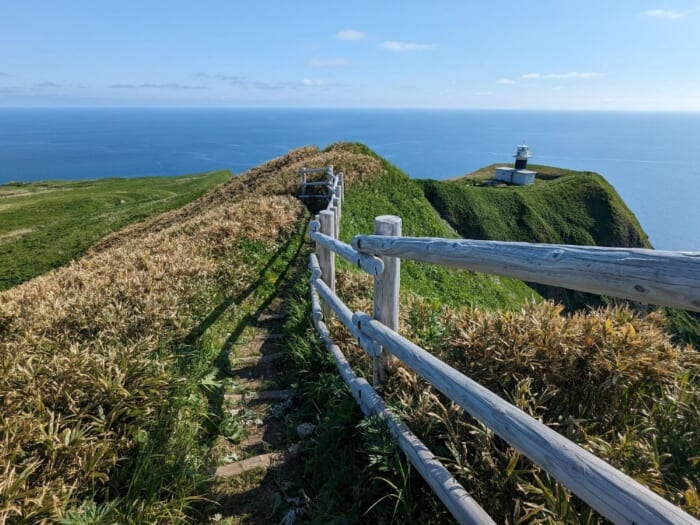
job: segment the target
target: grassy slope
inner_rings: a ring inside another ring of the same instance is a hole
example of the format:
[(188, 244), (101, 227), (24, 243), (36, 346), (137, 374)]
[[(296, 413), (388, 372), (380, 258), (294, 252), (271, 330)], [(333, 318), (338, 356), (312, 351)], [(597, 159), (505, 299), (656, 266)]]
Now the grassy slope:
[[(292, 338), (295, 373), (299, 378), (301, 404), (296, 417), (316, 423), (318, 446), (304, 453), (303, 461), (306, 466), (304, 484), (310, 499), (307, 517), (310, 523), (344, 522), (392, 523), (397, 522), (448, 523), (452, 520), (418, 475), (410, 474), (411, 468), (392, 440), (388, 439), (378, 421), (363, 422), (360, 412), (308, 322), (308, 285), (302, 281), (298, 285), (298, 300), (302, 311), (297, 321), (301, 328), (298, 338)], [(418, 185), (399, 170), (362, 145), (341, 145), (344, 150), (366, 155), (366, 164), (373, 158), (378, 162), (371, 172), (353, 180), (347, 187), (342, 214), (341, 239), (348, 242), (353, 235), (372, 231), (374, 217), (381, 214), (392, 214), (402, 217), (404, 235), (435, 236), (457, 238), (457, 233), (441, 219), (424, 197)], [(402, 261), (402, 297), (424, 298), (437, 308), (442, 304), (457, 306), (476, 305), (487, 308), (517, 309), (526, 300), (538, 296), (521, 281), (503, 279), (430, 265)], [(352, 266), (337, 258), (339, 282), (345, 282), (347, 277), (367, 281), (366, 276), (358, 274)], [(356, 287), (341, 295), (351, 302), (362, 292)], [(335, 161), (335, 167), (351, 174), (349, 167)], [(332, 146), (325, 151), (332, 152), (339, 146)]]
[(612, 187), (599, 175), (588, 172), (576, 172), (554, 168), (539, 167), (549, 174), (550, 180), (524, 187), (491, 187), (475, 185), (473, 177), (449, 181), (424, 180), (419, 182), (427, 198), (445, 219), (465, 238), (588, 245), (639, 247), (650, 247), (648, 239), (636, 218)]
[[(428, 236), (458, 238), (458, 234), (438, 215), (424, 196), (418, 183), (387, 162), (382, 160), (383, 173), (379, 173), (349, 187), (346, 192), (341, 223), (341, 239), (348, 243), (354, 234), (372, 233), (374, 216), (387, 214), (396, 215), (402, 218), (402, 234), (409, 236)], [(421, 296), (454, 305), (475, 305), (493, 308), (517, 308), (526, 299), (538, 297), (535, 293), (520, 281), (451, 269), (433, 265), (402, 261), (402, 288)]]
[(82, 255), (88, 247), (104, 236), (127, 225), (181, 206), (195, 199), (212, 187), (227, 180), (230, 176), (229, 172), (220, 171), (205, 174), (176, 177), (156, 177), (125, 179), (107, 179), (84, 181), (49, 181), (18, 185), (14, 184), (0, 186), (0, 290), (9, 288)]
[[(310, 498), (307, 519), (312, 523), (343, 522), (402, 522), (431, 523), (446, 522), (445, 511), (430, 498), (420, 494), (424, 488), (416, 475), (404, 476), (407, 467), (403, 456), (378, 437), (378, 425), (360, 424), (360, 414), (309, 325), (307, 280), (303, 276), (294, 280), (297, 304), (290, 309), (290, 318), (285, 329), (284, 348), (290, 352), (290, 372), (299, 378), (298, 407), (289, 428), (302, 421), (317, 422), (317, 447), (301, 453), (305, 468), (304, 485)], [(243, 194), (254, 198), (294, 192), (297, 167), (332, 164), (346, 173), (351, 182), (344, 205), (342, 235), (346, 241), (354, 233), (371, 232), (373, 216), (390, 212), (403, 217), (405, 234), (453, 237), (457, 235), (435, 212), (421, 194), (420, 187), (388, 163), (379, 160), (364, 147), (344, 145), (322, 152), (303, 149), (271, 162), (212, 191), (198, 202), (141, 225), (131, 226), (112, 239), (104, 249), (113, 254), (120, 244), (139, 239), (140, 230), (178, 232), (189, 217), (196, 216), (213, 204), (225, 202), (229, 208), (237, 207)], [(199, 492), (189, 475), (202, 465), (196, 447), (207, 445), (195, 441), (207, 407), (192, 406), (202, 404), (201, 392), (219, 345), (210, 330), (195, 344), (197, 353), (189, 346), (176, 375), (189, 376), (181, 391), (167, 397), (176, 401), (154, 424), (173, 440), (155, 440), (136, 453), (108, 483), (112, 488), (100, 508), (151, 522), (154, 515), (166, 516), (162, 522), (179, 521), (177, 516), (188, 503), (176, 501)], [(534, 293), (518, 281), (498, 280), (425, 265), (403, 264), (402, 284), (408, 303), (404, 309), (410, 318), (411, 337), (430, 348), (431, 341), (439, 351), (463, 355), (453, 339), (464, 334), (446, 331), (455, 314), (436, 304), (443, 301), (449, 305), (476, 304), (491, 309), (497, 306), (512, 308)], [(262, 258), (251, 252), (252, 245), (225, 242), (226, 237), (212, 236), (210, 248), (225, 247), (225, 254), (216, 253), (225, 274), (241, 283), (223, 279), (213, 288), (223, 295), (212, 294), (209, 285), (196, 294), (205, 303), (188, 314), (185, 324), (191, 327), (227, 295), (252, 282), (258, 285), (273, 281), (273, 273), (289, 261), (298, 246), (299, 229), (292, 243), (282, 250), (280, 260), (267, 271), (265, 261), (274, 259), (285, 237), (268, 240)], [(418, 418), (443, 409), (432, 397), (429, 405), (402, 406), (402, 412), (416, 414), (412, 423), (434, 437), (441, 454), (450, 455), (444, 447), (452, 427), (437, 426), (441, 417)], [(514, 482), (497, 474), (510, 465), (508, 456), (498, 462), (495, 474), (485, 475), (478, 463), (464, 463), (485, 485), (482, 492), (497, 501), (515, 501), (509, 496), (500, 499), (499, 485)], [(499, 452), (503, 445), (491, 437), (483, 457)], [(230, 315), (242, 315), (249, 308), (234, 300)], [(482, 435), (478, 427), (467, 427), (461, 422), (465, 436)], [(417, 383), (410, 395), (420, 397), (430, 390)], [(266, 296), (274, 291), (257, 285), (255, 295)], [(484, 443), (471, 443), (467, 450), (480, 451)], [(163, 353), (169, 354), (173, 348), (166, 342)], [(542, 400), (535, 398), (530, 406), (539, 407)], [(98, 482), (95, 501), (102, 500)], [(484, 363), (492, 363), (487, 349)], [(660, 429), (661, 434), (683, 434)], [(523, 497), (528, 490), (519, 489), (518, 497)], [(150, 382), (148, 374), (136, 376)], [(506, 348), (520, 348), (516, 341)], [(517, 359), (519, 366), (530, 361)], [(427, 296), (429, 304), (417, 296)], [(367, 509), (382, 498), (381, 504)], [(188, 359), (196, 357), (195, 367)], [(357, 176), (364, 166), (366, 173)]]
[[(475, 294), (474, 281), (429, 273), (430, 266), (403, 264), (402, 288), (415, 293), (402, 297), (403, 333), (534, 415), (556, 423), (558, 429), (688, 510), (697, 514), (695, 469), (685, 459), (697, 444), (685, 442), (697, 426), (697, 411), (688, 404), (664, 400), (697, 398), (697, 355), (689, 349), (668, 347), (668, 337), (659, 330), (659, 317), (637, 319), (625, 309), (565, 318), (557, 307), (544, 303), (514, 314), (488, 311), (497, 306), (511, 307), (492, 282), (487, 293)], [(456, 235), (423, 200), (415, 188), (433, 186), (454, 212), (468, 210), (477, 215), (463, 228), (481, 226), (485, 238), (518, 238), (531, 241), (649, 246), (639, 224), (611, 187), (600, 176), (555, 169), (548, 180), (532, 188), (480, 188), (465, 180), (446, 183), (410, 181), (384, 161), (384, 173), (347, 188), (341, 235), (346, 241), (356, 232), (370, 232), (374, 215), (392, 213), (404, 218), (404, 235)], [(461, 481), (500, 521), (541, 519), (545, 522), (598, 523), (600, 519), (502, 442), (451, 406), (443, 406), (426, 385), (405, 373), (386, 389), (388, 397), (437, 454), (454, 460)], [(433, 521), (420, 511), (428, 502), (414, 476), (403, 478), (403, 467), (388, 466), (390, 454), (384, 451), (383, 488), (388, 498), (402, 508), (392, 519), (425, 523), (447, 519), (441, 510), (433, 509)], [(561, 347), (552, 350), (553, 356), (591, 352), (582, 362), (596, 361), (585, 374), (566, 359), (561, 370), (553, 366), (554, 357), (541, 355), (543, 342), (556, 341)], [(338, 291), (353, 309), (366, 309), (369, 303), (361, 292), (362, 278), (341, 277)], [(352, 434), (363, 445), (376, 428), (361, 432), (348, 421), (341, 433), (339, 420), (324, 416), (322, 429), (341, 440)], [(334, 457), (322, 456), (313, 460), (332, 479), (340, 477), (344, 467)], [(662, 437), (664, 462), (659, 462), (642, 428), (652, 429)], [(487, 309), (455, 311), (437, 303), (454, 304), (483, 301)], [(526, 352), (522, 334), (527, 323), (532, 323), (532, 346)], [(472, 355), (479, 344), (484, 346), (483, 363), (471, 368)], [(359, 352), (352, 360), (354, 366), (368, 373), (368, 362)], [(336, 328), (334, 335), (349, 356), (353, 347)], [(483, 330), (473, 341), (459, 343), (461, 334)], [(585, 334), (601, 338), (611, 346), (591, 344)], [(562, 415), (585, 423), (561, 426)], [(382, 487), (362, 487), (379, 499)], [(334, 453), (349, 463), (345, 449), (338, 447)], [(551, 236), (532, 239), (535, 228)], [(572, 332), (571, 341), (561, 344), (566, 329)], [(430, 284), (434, 276), (443, 284), (435, 289)], [(327, 502), (333, 499), (333, 491), (322, 492)], [(617, 385), (618, 391), (610, 397), (610, 384)], [(365, 451), (357, 445), (355, 459)], [(366, 467), (364, 475), (371, 478), (373, 470)], [(566, 395), (577, 388), (585, 394)], [(346, 480), (348, 488), (356, 489), (357, 485)], [(494, 348), (504, 353), (494, 358)], [(508, 370), (496, 371), (502, 363)], [(543, 359), (536, 367), (536, 355)]]
[[(491, 187), (483, 186), (481, 182), (493, 176), (493, 165), (478, 170), (464, 177), (447, 181), (425, 180), (417, 181), (427, 198), (444, 219), (464, 238), (532, 242), (629, 247), (651, 247), (646, 234), (637, 219), (611, 185), (598, 174), (538, 165), (530, 166), (539, 173), (536, 185), (524, 187), (505, 186)], [(696, 345), (700, 344), (700, 323), (697, 316), (681, 310), (668, 308), (666, 312), (670, 332), (682, 341)], [(564, 303), (570, 307), (577, 308), (600, 304), (598, 296), (537, 285), (537, 290), (547, 297)]]
[(308, 217), (299, 202), (290, 196), (276, 195), (274, 176), (243, 175), (215, 187), (195, 201), (138, 224), (133, 224), (106, 239), (78, 261), (0, 293), (0, 406), (0, 426), (6, 431), (0, 447), (0, 469), (8, 475), (0, 479), (0, 522), (54, 523), (62, 516), (70, 523), (182, 523), (206, 476), (207, 430), (214, 422), (208, 395), (220, 346), (207, 328), (215, 316), (230, 317), (232, 323), (274, 291), (270, 286), (297, 252)]

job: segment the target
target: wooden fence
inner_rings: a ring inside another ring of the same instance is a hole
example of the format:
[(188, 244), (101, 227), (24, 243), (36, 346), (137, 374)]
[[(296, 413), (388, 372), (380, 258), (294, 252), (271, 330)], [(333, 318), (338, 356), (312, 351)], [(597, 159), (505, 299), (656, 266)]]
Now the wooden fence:
[[(667, 252), (644, 250), (447, 239), (401, 237), (401, 218), (381, 215), (375, 219), (374, 235), (355, 235), (351, 246), (338, 240), (343, 190), (342, 179), (329, 180), (328, 206), (310, 224), (310, 237), (316, 244), (316, 252), (310, 256), (312, 311), (314, 324), (364, 414), (376, 414), (382, 417), (411, 462), (459, 523), (495, 523), (426, 447), (390, 410), (369, 383), (355, 375), (338, 347), (333, 342), (324, 320), (334, 314), (358, 341), (361, 347), (373, 359), (373, 380), (375, 388), (385, 381), (391, 359), (398, 359), (524, 455), (540, 466), (607, 519), (619, 524), (700, 524), (696, 519), (600, 459), (398, 334), (400, 258), (473, 270), (589, 292), (700, 311), (700, 253)], [(340, 256), (374, 277), (374, 316), (351, 311), (335, 293), (335, 254)]]

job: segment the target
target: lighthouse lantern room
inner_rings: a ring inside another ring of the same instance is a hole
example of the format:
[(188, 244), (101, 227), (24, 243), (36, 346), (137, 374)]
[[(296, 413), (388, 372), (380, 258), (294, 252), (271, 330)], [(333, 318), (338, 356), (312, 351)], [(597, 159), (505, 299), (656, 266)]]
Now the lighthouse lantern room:
[(532, 157), (532, 153), (529, 151), (529, 147), (524, 144), (517, 146), (516, 152), (512, 155), (515, 159), (515, 169), (518, 170), (526, 169), (527, 165), (528, 159)]

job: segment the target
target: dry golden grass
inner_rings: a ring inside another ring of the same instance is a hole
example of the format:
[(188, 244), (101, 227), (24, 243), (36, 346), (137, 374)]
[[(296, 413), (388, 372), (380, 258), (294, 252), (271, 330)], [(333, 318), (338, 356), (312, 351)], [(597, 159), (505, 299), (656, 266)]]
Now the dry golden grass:
[(294, 230), (302, 212), (299, 202), (289, 196), (270, 196), (263, 198), (245, 198), (230, 206), (225, 200), (179, 223), (126, 238), (120, 243), (0, 294), (0, 463), (0, 521), (16, 519), (28, 522), (57, 519), (70, 502), (105, 482), (123, 454), (139, 440), (176, 381), (169, 370), (171, 343), (182, 340), (211, 306), (212, 297), (224, 286), (228, 292), (243, 288), (254, 280), (253, 266), (240, 259), (239, 246), (247, 242), (277, 245)]
[[(507, 400), (589, 450), (697, 517), (700, 513), (700, 354), (692, 348), (674, 345), (664, 330), (664, 318), (658, 313), (642, 316), (624, 307), (602, 309), (571, 315), (562, 315), (562, 307), (549, 302), (525, 304), (519, 312), (487, 311), (475, 308), (454, 309), (411, 295), (403, 296), (400, 329), (402, 334)], [(444, 457), (461, 482), (499, 522), (589, 523), (603, 522), (599, 517), (542, 471), (403, 366), (398, 368), (386, 388), (386, 395), (437, 454)], [(340, 272), (336, 288), (351, 309), (371, 312), (371, 278), (354, 272)], [(364, 374), (370, 375), (370, 362), (343, 328), (333, 321), (334, 338)]]
[(128, 227), (102, 240), (84, 258), (0, 294), (0, 522), (54, 522), (85, 497), (99, 501), (106, 485), (131, 449), (144, 441), (158, 411), (168, 402), (169, 393), (184, 379), (173, 372), (173, 353), (179, 343), (211, 310), (217, 297), (234, 295), (256, 281), (259, 264), (257, 252), (271, 253), (294, 233), (304, 212), (302, 204), (292, 196), (298, 192), (298, 168), (331, 165), (345, 172), (347, 181), (366, 176), (380, 163), (356, 152), (355, 146), (340, 146), (324, 152), (312, 147), (301, 148), (236, 177), (184, 207)]
[(342, 171), (345, 175), (346, 184), (364, 180), (374, 173), (380, 173), (383, 169), (379, 160), (362, 153), (355, 144), (338, 143), (322, 151), (316, 147), (308, 146), (293, 150), (284, 155), (252, 169), (233, 178), (227, 183), (219, 186), (201, 198), (178, 209), (171, 211), (145, 222), (129, 226), (118, 232), (107, 237), (93, 247), (93, 251), (98, 251), (119, 242), (141, 232), (158, 230), (181, 222), (197, 215), (214, 203), (223, 202), (234, 203), (244, 198), (262, 195), (297, 195), (299, 190), (299, 181), (298, 170), (303, 167), (321, 167), (333, 165), (336, 172)]
[[(293, 234), (305, 210), (296, 199), (298, 168), (332, 165), (351, 183), (382, 171), (381, 162), (354, 145), (337, 145), (325, 151), (306, 146), (236, 177), (190, 204), (107, 237), (79, 261), (0, 294), (0, 522), (53, 523), (86, 498), (99, 502), (115, 495), (104, 492), (130, 452), (145, 441), (157, 415), (184, 378), (173, 371), (175, 349), (224, 295), (231, 296), (251, 285), (259, 274), (258, 252), (271, 254)], [(551, 303), (525, 305), (520, 312), (490, 312), (477, 309), (453, 309), (406, 294), (401, 312), (401, 332), (437, 356), (696, 515), (700, 515), (700, 362), (696, 351), (671, 344), (658, 316), (641, 317), (621, 307), (566, 317)], [(465, 487), (501, 522), (587, 523), (601, 521), (553, 480), (405, 368), (398, 368), (386, 390), (389, 399), (436, 453), (444, 457)], [(352, 309), (371, 312), (371, 278), (352, 272), (338, 273), (338, 292)], [(370, 365), (347, 332), (332, 321), (334, 336), (360, 371), (369, 376)], [(184, 518), (166, 509), (157, 523)]]

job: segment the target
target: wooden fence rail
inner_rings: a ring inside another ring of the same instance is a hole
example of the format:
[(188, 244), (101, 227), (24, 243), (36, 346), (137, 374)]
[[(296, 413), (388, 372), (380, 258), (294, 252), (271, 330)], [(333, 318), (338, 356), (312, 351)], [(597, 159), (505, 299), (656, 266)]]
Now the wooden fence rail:
[[(363, 412), (380, 413), (409, 459), (460, 523), (494, 523), (414, 435), (392, 414), (368, 383), (354, 375), (339, 349), (333, 344), (324, 321), (334, 314), (372, 358), (375, 387), (383, 383), (395, 357), (538, 465), (612, 522), (628, 524), (700, 524), (696, 519), (608, 464), (398, 334), (400, 258), (439, 264), (518, 278), (529, 281), (700, 311), (700, 253), (664, 252), (642, 250), (445, 239), (401, 237), (401, 221), (398, 217), (382, 216), (375, 219), (375, 235), (357, 235), (350, 246), (337, 240), (343, 189), (342, 178), (330, 192), (328, 207), (312, 222), (310, 236), (316, 243), (317, 253), (310, 256), (312, 315), (317, 329)], [(336, 294), (334, 259), (328, 255), (337, 253), (375, 277), (374, 318), (360, 312), (353, 314)], [(437, 473), (440, 481), (430, 478)]]
[(353, 247), (334, 238), (320, 233), (320, 221), (312, 221), (310, 224), (310, 238), (326, 248), (332, 250), (336, 253), (355, 266), (374, 276), (381, 274), (384, 270), (384, 262), (377, 257), (356, 251)]
[(390, 238), (373, 235), (359, 235), (353, 238), (352, 245), (358, 251), (374, 255), (391, 256), (517, 278), (522, 280), (660, 305), (677, 307), (700, 312), (700, 252), (673, 252), (637, 249), (538, 244), (491, 241), (404, 237)]
[(698, 522), (680, 509), (571, 441), (430, 354), (364, 313), (358, 312), (353, 317), (353, 322), (362, 334), (378, 342), (402, 362), (535, 463), (541, 467), (604, 516), (615, 523), (640, 524), (689, 524)]
[(333, 343), (328, 329), (324, 323), (316, 288), (311, 286), (312, 316), (317, 330), (327, 349), (334, 359), (342, 377), (365, 416), (376, 415), (382, 419), (402, 450), (431, 488), (460, 524), (481, 525), (496, 524), (484, 510), (454, 478), (441, 462), (437, 460), (423, 442), (393, 413), (367, 381), (355, 374), (338, 346)]

